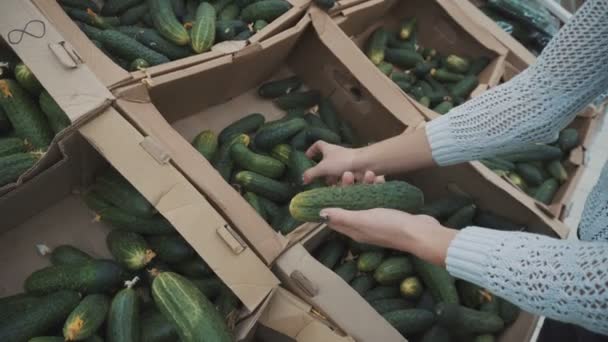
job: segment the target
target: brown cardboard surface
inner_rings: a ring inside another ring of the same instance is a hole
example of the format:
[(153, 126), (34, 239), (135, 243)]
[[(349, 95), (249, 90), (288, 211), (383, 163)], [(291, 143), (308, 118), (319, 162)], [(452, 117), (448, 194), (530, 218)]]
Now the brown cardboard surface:
[[(117, 65), (94, 45), (88, 38), (68, 16), (56, 1), (46, 0), (29, 0), (34, 3), (46, 18), (65, 36), (85, 62), (106, 87), (113, 89), (146, 78), (167, 73), (200, 63), (206, 62), (230, 53), (244, 46), (239, 43), (222, 43), (207, 52), (148, 68), (144, 71), (128, 72)], [(262, 30), (251, 37), (247, 43), (255, 43), (266, 39), (292, 26), (301, 18), (309, 4), (309, 0), (287, 0), (293, 5), (291, 9), (275, 20)]]
[[(338, 15), (334, 16), (334, 21), (347, 36), (352, 38), (357, 48), (334, 47), (332, 43), (327, 45), (337, 54), (341, 53), (350, 60), (358, 60), (362, 68), (374, 73), (383, 80), (384, 84), (378, 92), (385, 93), (397, 91), (416, 107), (428, 120), (438, 116), (433, 111), (420, 105), (413, 99), (403, 92), (389, 78), (384, 76), (368, 59), (361, 50), (374, 30), (381, 26), (394, 30), (405, 17), (414, 16), (418, 19), (418, 40), (422, 46), (435, 48), (444, 54), (454, 53), (461, 55), (474, 57), (485, 56), (490, 57), (493, 61), (480, 75), (480, 84), (476, 93), (480, 92), (498, 84), (504, 72), (507, 50), (500, 42), (469, 19), (462, 10), (452, 2), (447, 0), (425, 1), (421, 0), (404, 2), (392, 0), (374, 0), (364, 2), (344, 10)], [(318, 28), (317, 22), (324, 22), (328, 19), (322, 14), (313, 17), (313, 24)], [(331, 26), (324, 23), (324, 27)]]
[(226, 217), (263, 259), (269, 264), (290, 244), (296, 241), (317, 226), (313, 224), (306, 224), (284, 237), (275, 232), (251, 207), (212, 167), (188, 142), (203, 129), (211, 129), (218, 132), (232, 122), (253, 112), (263, 113), (267, 119), (272, 120), (283, 116), (284, 112), (273, 105), (271, 101), (262, 100), (256, 95), (257, 87), (262, 83), (271, 79), (294, 73), (302, 77), (307, 85), (330, 97), (341, 116), (361, 123), (356, 133), (367, 141), (374, 141), (387, 132), (396, 135), (408, 126), (403, 122), (419, 124), (423, 119), (409, 103), (405, 102), (401, 108), (402, 116), (393, 115), (387, 108), (396, 104), (375, 100), (369, 90), (369, 86), (361, 83), (348, 70), (320, 41), (315, 32), (309, 25), (310, 19), (304, 18), (298, 25), (266, 40), (253, 45), (231, 56), (225, 56), (206, 63), (152, 78), (148, 92), (142, 84), (125, 87), (117, 91), (117, 108), (127, 116), (138, 128), (160, 142), (177, 166)]
[(229, 225), (224, 219), (190, 183), (169, 163), (160, 163), (143, 148), (142, 143), (145, 138), (117, 112), (112, 107), (92, 121), (86, 124), (80, 130), (84, 137), (128, 180), (158, 209), (203, 258), (220, 278), (228, 285), (250, 311), (254, 310), (279, 282), (266, 266), (247, 245), (241, 244), (241, 248), (235, 252), (230, 243), (235, 241), (226, 240), (226, 229), (231, 234)]

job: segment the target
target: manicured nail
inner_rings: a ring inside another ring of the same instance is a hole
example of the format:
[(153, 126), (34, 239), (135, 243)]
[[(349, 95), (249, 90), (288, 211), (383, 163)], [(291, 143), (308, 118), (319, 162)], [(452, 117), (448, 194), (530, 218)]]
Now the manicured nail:
[(330, 219), (328, 214), (324, 212), (321, 212), (319, 215), (321, 219), (321, 222), (325, 223), (329, 222)]

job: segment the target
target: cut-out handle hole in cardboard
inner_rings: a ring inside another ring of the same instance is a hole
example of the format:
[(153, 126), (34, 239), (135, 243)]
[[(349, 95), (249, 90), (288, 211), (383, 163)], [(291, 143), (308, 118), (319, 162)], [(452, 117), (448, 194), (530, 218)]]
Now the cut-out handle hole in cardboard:
[(335, 84), (345, 92), (353, 101), (358, 102), (364, 102), (366, 101), (362, 91), (359, 82), (346, 73), (342, 71), (337, 69), (333, 69), (330, 73)]

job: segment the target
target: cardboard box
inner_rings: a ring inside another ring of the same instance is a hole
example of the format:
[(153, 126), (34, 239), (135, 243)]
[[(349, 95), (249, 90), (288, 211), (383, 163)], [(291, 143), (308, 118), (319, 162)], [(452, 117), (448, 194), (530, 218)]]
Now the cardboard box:
[(111, 107), (94, 119), (82, 126), (80, 132), (69, 135), (59, 143), (63, 156), (62, 161), (39, 175), (36, 179), (19, 188), (0, 200), (0, 213), (4, 218), (0, 224), (0, 244), (2, 248), (0, 262), (11, 275), (0, 284), (0, 296), (13, 294), (21, 291), (24, 279), (34, 271), (49, 264), (48, 258), (36, 254), (36, 245), (43, 243), (52, 248), (61, 244), (73, 244), (96, 257), (109, 257), (104, 238), (110, 227), (93, 219), (94, 215), (77, 195), (90, 183), (97, 172), (109, 163), (116, 169), (141, 192), (190, 244), (243, 303), (242, 320), (236, 331), (238, 340), (249, 332), (278, 284), (278, 280), (268, 268), (230, 227), (226, 221), (167, 159), (159, 160), (149, 152), (155, 142), (149, 137), (143, 136)]
[(228, 42), (215, 45), (211, 51), (151, 67), (143, 71), (129, 72), (121, 68), (96, 47), (63, 10), (57, 1), (41, 0), (31, 0), (48, 20), (61, 32), (74, 47), (84, 62), (88, 64), (91, 69), (104, 85), (111, 89), (146, 78), (152, 77), (197, 64), (228, 54), (248, 46), (256, 46), (276, 34), (292, 26), (301, 18), (309, 4), (310, 0), (288, 0), (293, 6), (289, 11), (273, 21), (261, 31), (255, 34), (244, 43), (240, 42)]
[[(335, 53), (367, 60), (364, 67), (374, 69), (378, 74), (382, 74), (365, 55), (361, 49), (365, 49), (369, 36), (379, 27), (384, 27), (392, 31), (396, 30), (402, 20), (408, 17), (417, 17), (417, 38), (420, 45), (424, 47), (434, 48), (445, 55), (453, 53), (458, 55), (476, 57), (485, 56), (491, 58), (492, 62), (479, 76), (480, 84), (473, 92), (474, 96), (499, 83), (504, 71), (504, 64), (507, 53), (506, 49), (501, 43), (471, 20), (463, 11), (451, 1), (443, 0), (427, 1), (423, 0), (409, 1), (385, 0), (374, 0), (364, 2), (346, 9), (334, 17), (335, 22), (346, 35), (352, 39), (356, 47), (351, 46), (346, 50), (330, 47)], [(396, 88), (429, 119), (436, 118), (438, 114), (423, 106), (400, 90), (387, 76), (383, 78), (388, 87)], [(327, 20), (327, 16), (319, 15), (314, 17), (314, 25), (322, 25), (328, 30), (333, 30)]]
[[(283, 285), (320, 310), (321, 313), (357, 341), (407, 341), (374, 310), (371, 306), (340, 277), (317, 261), (311, 254), (327, 237), (332, 230), (322, 226), (312, 233), (302, 242), (293, 246), (276, 261), (275, 272), (281, 280)], [(479, 208), (507, 217), (513, 221), (527, 227), (527, 231), (550, 236), (557, 237), (557, 232), (564, 232), (568, 230), (557, 219), (547, 219), (545, 215), (522, 204), (517, 196), (513, 196), (496, 186), (490, 179), (479, 177), (477, 172), (471, 164), (417, 171), (397, 178), (406, 180), (424, 191), (426, 201), (430, 202), (447, 194), (449, 189), (457, 189), (472, 196)], [(516, 322), (505, 330), (497, 340), (503, 342), (516, 342), (529, 341), (536, 326), (537, 317), (526, 313), (521, 313)]]
[(79, 60), (78, 55), (59, 33), (36, 9), (31, 3), (17, 0), (5, 0), (0, 5), (0, 49), (10, 49), (16, 53), (23, 63), (29, 67), (43, 86), (66, 113), (72, 122), (71, 126), (58, 134), (48, 149), (46, 153), (36, 165), (20, 177), (17, 182), (0, 188), (0, 197), (24, 183), (30, 181), (43, 171), (51, 167), (61, 160), (61, 152), (58, 143), (58, 139), (69, 134), (93, 116), (109, 106), (114, 97), (97, 79), (88, 67)]
[(230, 184), (224, 181), (214, 168), (190, 144), (191, 139), (202, 130), (211, 129), (218, 133), (229, 124), (250, 113), (257, 112), (263, 113), (269, 121), (285, 115), (271, 101), (259, 99), (256, 92), (259, 85), (271, 79), (290, 74), (298, 74), (309, 87), (320, 90), (324, 96), (329, 96), (336, 107), (341, 117), (359, 121), (364, 128), (355, 132), (367, 141), (375, 141), (385, 132), (395, 135), (410, 127), (416, 127), (424, 120), (408, 102), (400, 100), (397, 93), (374, 94), (377, 90), (374, 85), (381, 81), (382, 75), (364, 70), (359, 73), (351, 74), (341, 60), (337, 59), (324, 45), (306, 17), (297, 25), (261, 43), (257, 49), (248, 48), (233, 55), (225, 56), (206, 63), (153, 78), (148, 91), (144, 85), (134, 85), (120, 89), (116, 92), (118, 109), (124, 114), (142, 131), (158, 140), (177, 166), (201, 191), (257, 251), (269, 265), (289, 245), (314, 228), (316, 224), (305, 224), (286, 236), (279, 235), (261, 218)]

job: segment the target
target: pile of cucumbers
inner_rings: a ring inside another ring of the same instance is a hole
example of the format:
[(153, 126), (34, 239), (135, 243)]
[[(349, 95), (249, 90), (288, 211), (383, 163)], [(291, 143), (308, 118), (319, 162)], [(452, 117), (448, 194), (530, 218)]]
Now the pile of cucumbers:
[(285, 0), (217, 0), (206, 2), (198, 0), (105, 0), (101, 7), (91, 0), (59, 0), (67, 14), (78, 24), (81, 29), (103, 52), (124, 69), (133, 71), (183, 58), (210, 50), (213, 45), (222, 41), (245, 40), (290, 9), (292, 5)]
[(464, 103), (479, 83), (478, 76), (490, 63), (490, 59), (484, 56), (473, 59), (453, 54), (445, 56), (433, 48), (420, 46), (418, 41), (416, 28), (417, 22), (416, 18), (403, 20), (397, 32), (392, 32), (383, 27), (376, 29), (369, 38), (366, 48), (366, 55), (376, 66), (405, 92), (424, 106), (430, 108), (440, 114), (445, 114), (454, 107)]
[(551, 204), (560, 185), (568, 181), (569, 176), (564, 164), (571, 150), (580, 144), (579, 132), (574, 128), (567, 128), (560, 132), (558, 140), (551, 144), (533, 144), (520, 149), (516, 152), (482, 160), (480, 161), (497, 174), (508, 178), (512, 184), (541, 203)]
[(303, 172), (316, 164), (304, 154), (310, 145), (319, 140), (347, 146), (356, 146), (357, 140), (350, 125), (339, 118), (333, 105), (328, 98), (323, 98), (318, 90), (302, 90), (302, 80), (295, 75), (263, 84), (258, 90), (258, 95), (262, 98), (274, 101), (275, 105), (286, 112), (285, 116), (278, 120), (266, 122), (264, 115), (257, 113), (250, 114), (224, 128), (220, 133), (206, 130), (199, 133), (192, 142), (193, 146), (211, 163), (224, 179), (234, 185), (257, 212), (277, 231), (287, 234), (303, 223), (289, 214), (289, 202), (293, 196), (302, 191), (324, 187), (323, 183), (319, 181), (304, 185), (302, 179)]
[[(313, 251), (315, 258), (338, 275), (366, 300), (370, 305), (407, 339), (425, 342), (453, 341), (492, 342), (509, 325), (516, 320), (520, 311), (518, 307), (478, 286), (463, 280), (453, 278), (444, 268), (426, 262), (410, 254), (357, 242), (333, 232), (330, 238)], [(445, 225), (456, 229), (460, 229), (473, 224), (502, 230), (521, 230), (521, 226), (505, 218), (478, 208), (469, 196), (459, 194), (452, 194), (421, 207), (417, 212), (435, 217)]]
[(55, 136), (71, 124), (70, 119), (42, 86), (28, 67), (7, 47), (0, 41), (0, 187), (14, 182), (37, 162), (45, 152)]
[(107, 236), (106, 244), (114, 260), (96, 259), (74, 246), (68, 245), (57, 246), (50, 254), (51, 265), (36, 271), (25, 280), (24, 293), (0, 299), (0, 340), (8, 342), (110, 341), (157, 342), (190, 341), (232, 341), (232, 328), (238, 316), (240, 301), (221, 281), (191, 247), (136, 189), (116, 172), (112, 170), (98, 176), (94, 184), (84, 195), (84, 202), (97, 214), (97, 219), (115, 227)]

